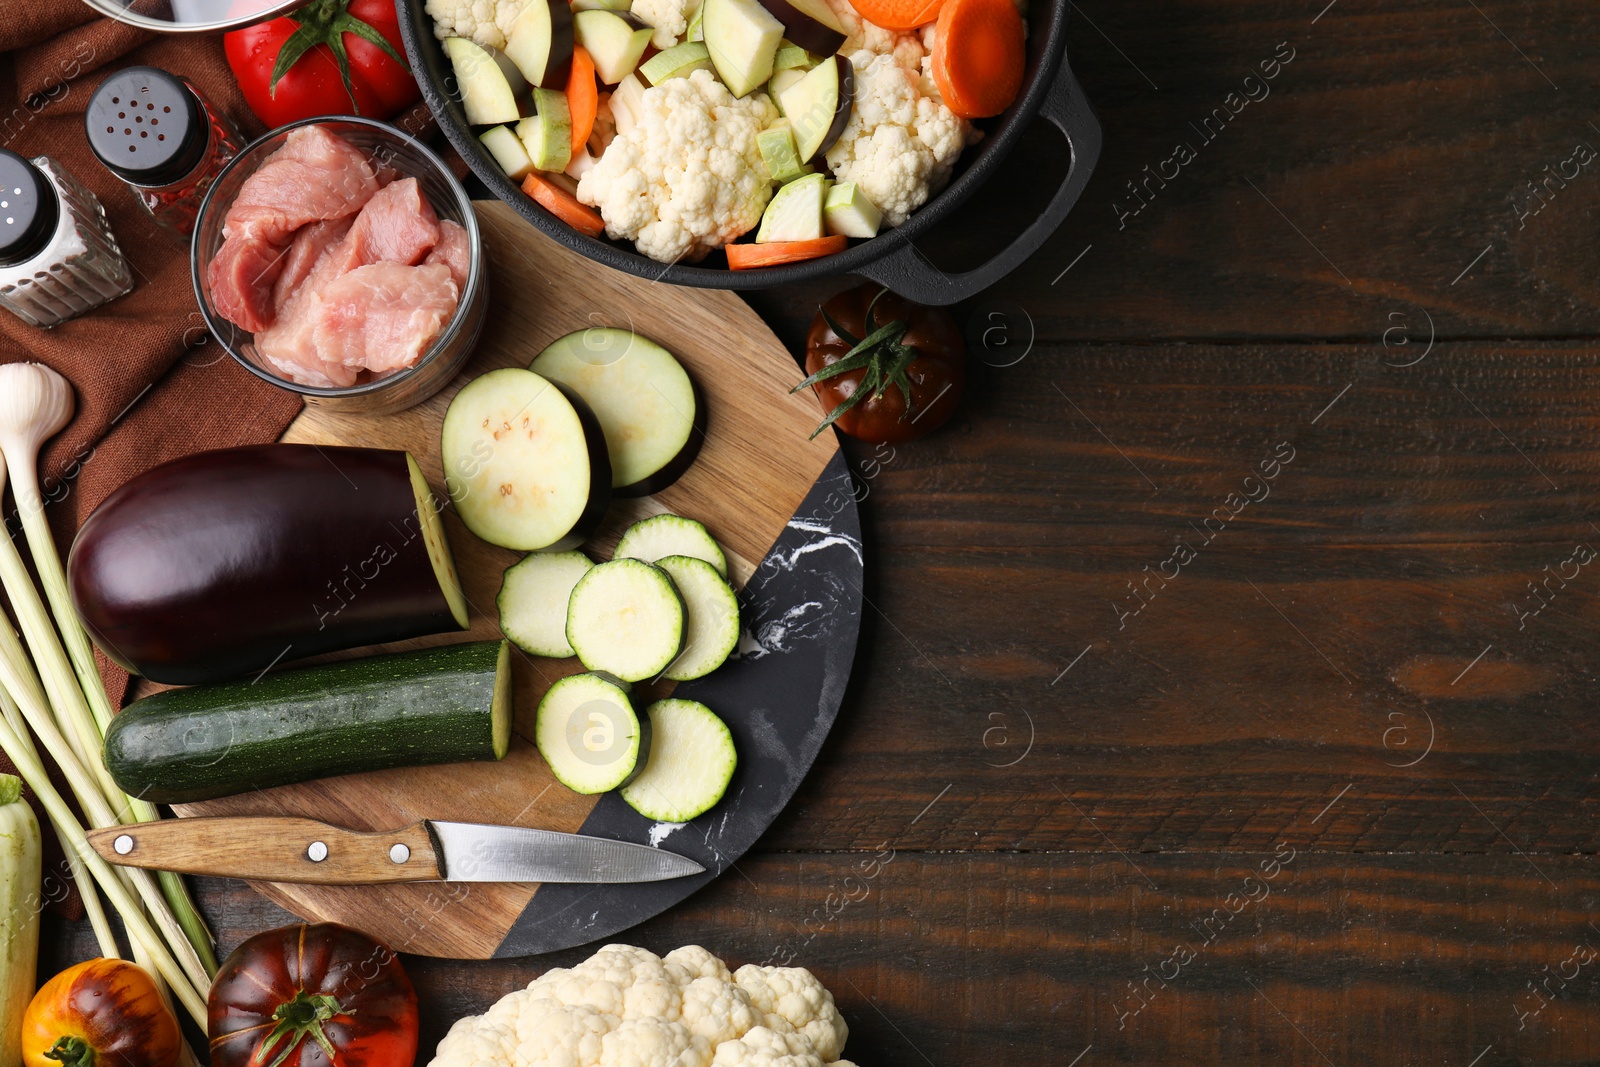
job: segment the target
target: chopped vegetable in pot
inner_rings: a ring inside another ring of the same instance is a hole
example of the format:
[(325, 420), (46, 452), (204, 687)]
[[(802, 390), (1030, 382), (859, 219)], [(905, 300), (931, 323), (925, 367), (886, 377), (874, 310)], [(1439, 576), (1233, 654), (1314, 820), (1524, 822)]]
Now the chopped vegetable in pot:
[[(948, 184), (963, 150), (983, 137), (968, 119), (999, 114), (1016, 98), (1022, 80), (1024, 25), (1014, 5), (991, 0), (791, 0), (427, 0), (436, 35), (444, 41), (467, 116), (502, 169), (556, 220), (589, 235), (632, 241), (640, 252), (662, 262), (697, 261), (724, 249), (731, 269), (753, 269), (833, 255), (904, 221)], [(569, 55), (575, 57), (555, 84), (546, 67)], [(554, 150), (563, 133), (571, 143)]]

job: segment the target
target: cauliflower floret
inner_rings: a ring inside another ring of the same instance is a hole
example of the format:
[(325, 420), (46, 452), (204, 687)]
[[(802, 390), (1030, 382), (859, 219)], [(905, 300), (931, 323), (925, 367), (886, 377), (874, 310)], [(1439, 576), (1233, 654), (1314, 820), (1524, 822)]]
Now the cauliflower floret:
[(809, 970), (803, 968), (745, 965), (735, 972), (734, 979), (738, 986), (749, 994), (751, 1002), (761, 1011), (780, 1016), (809, 1040), (823, 1061), (833, 1061), (839, 1058), (848, 1036), (848, 1027), (838, 1012), (831, 994)]
[(601, 1061), (604, 1037), (619, 1026), (617, 1018), (583, 1006), (563, 1006), (551, 999), (528, 1001), (526, 1011), (517, 1028), (518, 1041), (513, 1062), (520, 1067), (593, 1067)]
[(577, 199), (599, 209), (611, 238), (633, 240), (640, 252), (662, 262), (699, 259), (711, 249), (722, 247), (758, 224), (772, 193), (770, 174), (757, 148), (757, 134), (775, 121), (778, 113), (764, 92), (736, 99), (709, 71), (699, 70), (684, 78), (673, 78), (642, 92), (635, 124), (626, 133), (617, 135), (600, 159), (579, 181)]
[(691, 1031), (704, 1037), (714, 1046), (723, 1042), (740, 1038), (752, 1028), (762, 1024), (763, 1016), (753, 1005), (747, 992), (731, 982), (731, 978), (701, 977), (693, 980), (684, 991), (681, 1004), (681, 1022)]
[(828, 165), (838, 182), (854, 181), (882, 213), (886, 225), (899, 226), (916, 209), (946, 186), (962, 149), (983, 135), (945, 106), (931, 76), (931, 55), (936, 39), (936, 24), (905, 32), (886, 30), (862, 19), (847, 0), (826, 0), (848, 33), (841, 50), (855, 69), (855, 105), (845, 131), (825, 155)]
[(763, 1027), (755, 1027), (739, 1040), (726, 1042), (717, 1046), (713, 1067), (824, 1067), (824, 1062), (810, 1040), (802, 1033), (786, 1033)]
[(713, 1048), (706, 1038), (692, 1033), (681, 1024), (654, 1018), (643, 1018), (628, 1021), (603, 1038), (599, 1067), (707, 1067), (712, 1062)]
[(454, 1067), (501, 1067), (512, 1062), (517, 1042), (513, 1034), (505, 1028), (487, 1022), (481, 1017), (468, 1016), (458, 1020), (438, 1045), (436, 1060), (447, 1062)]
[(826, 153), (827, 162), (838, 182), (855, 181), (892, 227), (903, 224), (909, 215), (948, 183), (954, 164), (970, 138), (971, 125), (951, 112), (936, 95), (924, 90), (920, 69), (905, 66), (893, 56), (862, 50), (849, 57), (855, 72), (855, 108), (840, 138)]
[(603, 948), (588, 960), (574, 968), (553, 970), (531, 984), (527, 992), (563, 1005), (586, 1007), (619, 1019), (653, 1016), (675, 1019), (680, 1012), (682, 991), (688, 980), (681, 967), (669, 966), (649, 950), (621, 945), (611, 945)]
[(656, 48), (663, 50), (675, 44), (685, 35), (690, 20), (701, 0), (632, 0), (630, 13), (655, 29), (652, 42)]
[(526, 0), (427, 0), (425, 11), (434, 19), (434, 33), (437, 38), (466, 37), (486, 48), (503, 49), (506, 44), (506, 36), (524, 8)]
[(680, 965), (693, 978), (714, 978), (723, 982), (732, 982), (731, 974), (723, 961), (701, 946), (691, 945), (675, 949), (663, 958), (666, 963)]

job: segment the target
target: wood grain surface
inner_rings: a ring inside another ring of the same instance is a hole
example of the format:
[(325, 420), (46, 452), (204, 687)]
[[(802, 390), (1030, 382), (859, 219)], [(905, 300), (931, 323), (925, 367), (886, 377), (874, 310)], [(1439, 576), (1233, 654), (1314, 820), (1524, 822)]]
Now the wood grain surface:
[[(838, 447), (831, 439), (805, 440), (817, 417), (812, 399), (787, 393), (797, 378), (781, 347), (749, 307), (728, 293), (698, 293), (688, 298), (672, 287), (624, 276), (588, 262), (526, 227), (507, 206), (496, 202), (477, 205), (491, 270), (491, 309), (483, 337), (463, 375), (439, 396), (398, 415), (369, 417), (308, 408), (285, 434), (285, 441), (404, 448), (416, 458), (441, 500), (445, 498), (438, 429), (450, 399), (463, 382), (495, 367), (525, 366), (551, 341), (574, 330), (610, 326), (637, 329), (680, 357), (706, 398), (707, 435), (694, 464), (677, 483), (650, 497), (618, 502), (586, 549), (605, 559), (625, 526), (647, 514), (668, 510), (703, 520), (728, 553), (732, 580), (740, 586), (766, 554)], [(558, 784), (532, 744), (535, 707), (549, 681), (582, 668), (574, 660), (555, 661), (519, 654), (514, 658), (515, 710), (513, 744), (504, 761), (385, 771), (323, 780), (181, 806), (184, 815), (298, 815), (361, 830), (387, 830), (429, 819), (523, 825), (576, 833), (596, 801)], [(467, 958), (490, 956), (538, 889), (536, 884), (346, 886), (254, 883), (259, 890), (303, 917), (354, 923), (403, 951)], [(502, 572), (522, 555), (491, 546), (467, 532), (451, 508), (443, 515), (471, 613), (471, 638), (499, 638), (495, 604)], [(459, 634), (384, 645), (390, 651), (461, 640)]]
[[(845, 1055), (868, 1065), (1451, 1067), (1600, 1064), (1599, 795), (1600, 571), (1582, 549), (1600, 550), (1599, 160), (1530, 199), (1581, 141), (1600, 150), (1595, 69), (1600, 10), (1577, 0), (1089, 1), (1075, 5), (1069, 56), (1105, 126), (1105, 152), (1081, 203), (1053, 240), (1004, 283), (963, 306), (974, 380), (960, 416), (932, 439), (890, 450), (849, 443), (870, 560), (862, 649), (840, 718), (802, 790), (754, 852), (700, 894), (626, 936), (657, 951), (701, 942), (737, 964), (795, 957), (832, 988), (852, 1032)], [(1060, 138), (1043, 126), (925, 251), (942, 264), (984, 256), (1036, 216), (1061, 174)], [(425, 1003), (422, 1063), (447, 1025), (585, 950), (542, 959), (464, 964), (407, 958)], [(286, 916), (237, 883), (203, 882), (200, 897), (227, 945)], [(750, 295), (751, 304), (795, 353), (815, 307), (841, 280)], [(1209, 141), (1193, 130), (1283, 44), (1295, 57)], [(1117, 210), (1184, 139), (1200, 151), (1122, 227)], [(86, 931), (64, 931), (47, 967), (92, 951)], [(1283, 442), (1294, 448), (1263, 496), (1262, 466)], [(1179, 540), (1200, 550), (1159, 584)]]

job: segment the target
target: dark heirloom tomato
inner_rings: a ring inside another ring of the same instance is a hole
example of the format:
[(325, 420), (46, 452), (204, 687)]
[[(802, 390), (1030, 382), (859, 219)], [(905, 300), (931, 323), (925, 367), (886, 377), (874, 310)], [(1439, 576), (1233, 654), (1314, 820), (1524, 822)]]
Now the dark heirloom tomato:
[(916, 305), (881, 287), (868, 284), (839, 293), (822, 304), (808, 334), (805, 368), (809, 376), (796, 390), (811, 385), (829, 414), (815, 434), (835, 423), (844, 433), (871, 442), (893, 443), (922, 437), (948, 421), (958, 407), (965, 380), (965, 343), (957, 323), (946, 309)]
[(418, 1041), (418, 1008), (414, 988), (392, 950), (361, 932), (329, 922), (272, 929), (246, 940), (222, 964), (208, 997), (211, 1067), (412, 1067)]
[(166, 1006), (150, 974), (135, 964), (99, 957), (66, 969), (40, 988), (25, 1011), (21, 1026), (21, 1054), (24, 1067), (171, 1067), (179, 1060), (181, 1039), (177, 1021)]

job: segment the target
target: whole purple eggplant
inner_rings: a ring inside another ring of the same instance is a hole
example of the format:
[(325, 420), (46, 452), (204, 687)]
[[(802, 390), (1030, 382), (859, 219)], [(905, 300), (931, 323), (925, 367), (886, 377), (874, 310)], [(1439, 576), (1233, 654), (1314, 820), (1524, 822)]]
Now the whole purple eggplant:
[(435, 500), (413, 458), (406, 451), (274, 444), (211, 451), (168, 462), (131, 479), (100, 504), (81, 528), (69, 557), (68, 574), (73, 603), (91, 636), (108, 657), (133, 673), (167, 684), (198, 684), (264, 670), (274, 664), (324, 652), (467, 628), (467, 610)]

